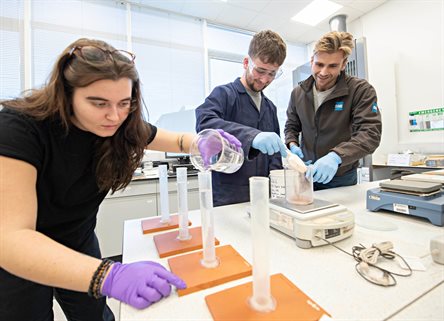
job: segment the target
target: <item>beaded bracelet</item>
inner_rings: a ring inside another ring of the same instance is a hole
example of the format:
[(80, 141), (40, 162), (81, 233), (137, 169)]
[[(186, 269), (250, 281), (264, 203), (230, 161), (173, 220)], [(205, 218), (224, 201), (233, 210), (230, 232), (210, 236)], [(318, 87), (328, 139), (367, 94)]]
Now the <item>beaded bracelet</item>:
[(89, 285), (88, 292), (88, 296), (98, 299), (102, 297), (102, 295), (100, 291), (102, 283), (108, 270), (114, 262), (114, 261), (107, 259), (103, 259), (99, 266), (97, 268), (93, 275)]

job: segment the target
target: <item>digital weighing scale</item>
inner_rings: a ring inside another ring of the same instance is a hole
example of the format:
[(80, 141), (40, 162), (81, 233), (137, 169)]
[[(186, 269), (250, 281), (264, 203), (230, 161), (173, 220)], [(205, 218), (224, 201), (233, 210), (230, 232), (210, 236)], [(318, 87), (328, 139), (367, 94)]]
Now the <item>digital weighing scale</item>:
[(270, 209), (270, 226), (296, 239), (296, 245), (301, 248), (309, 248), (317, 246), (326, 245), (326, 242), (318, 237), (325, 239), (332, 243), (336, 242), (351, 236), (354, 228), (354, 214), (342, 205), (318, 199), (314, 199), (313, 204), (303, 205), (297, 205), (287, 202), (285, 198), (270, 199), (269, 205)]
[(444, 226), (444, 194), (442, 191), (438, 194), (424, 197), (422, 196), (411, 195), (388, 191), (384, 191), (379, 188), (374, 188), (367, 191), (367, 209), (371, 211), (386, 210), (399, 213), (426, 218), (433, 224), (439, 226)]

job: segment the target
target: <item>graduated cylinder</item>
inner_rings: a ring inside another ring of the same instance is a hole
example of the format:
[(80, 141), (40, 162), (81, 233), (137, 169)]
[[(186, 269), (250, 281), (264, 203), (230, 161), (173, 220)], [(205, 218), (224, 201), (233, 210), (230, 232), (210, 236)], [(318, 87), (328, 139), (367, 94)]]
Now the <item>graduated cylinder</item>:
[(179, 230), (178, 239), (183, 241), (191, 239), (191, 237), (189, 233), (188, 222), (188, 197), (187, 174), (187, 168), (183, 167), (176, 168), (177, 179), (178, 201)]
[(276, 304), (271, 294), (269, 264), (270, 260), (269, 247), (269, 179), (264, 177), (251, 177), (249, 180), (251, 208), (251, 227), (253, 250), (253, 294), (249, 301), (251, 308), (260, 312), (269, 312), (275, 310)]
[(219, 262), (216, 256), (215, 250), (214, 233), (213, 199), (212, 196), (212, 188), (211, 171), (204, 172), (199, 172), (198, 175), (200, 199), (201, 218), (202, 228), (203, 256), (201, 263), (204, 267), (209, 268), (213, 268), (218, 266)]
[(159, 171), (159, 183), (160, 197), (161, 223), (168, 223), (170, 220), (169, 206), (168, 191), (168, 183), (167, 166), (165, 165), (161, 165), (158, 167)]

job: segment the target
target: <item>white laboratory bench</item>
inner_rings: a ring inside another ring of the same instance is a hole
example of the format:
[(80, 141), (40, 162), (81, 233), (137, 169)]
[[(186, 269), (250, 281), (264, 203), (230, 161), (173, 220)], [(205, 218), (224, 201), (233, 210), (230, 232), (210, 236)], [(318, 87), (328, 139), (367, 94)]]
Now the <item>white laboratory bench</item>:
[[(388, 212), (370, 212), (366, 210), (365, 199), (367, 190), (378, 185), (378, 181), (349, 187), (345, 187), (315, 192), (315, 197), (345, 205), (355, 213), (356, 227), (352, 236), (335, 244), (350, 253), (352, 246), (362, 244), (367, 247), (383, 241), (392, 241), (396, 252), (404, 256), (419, 257), (427, 271), (414, 271), (411, 277), (396, 277), (398, 284), (392, 287), (384, 288), (368, 282), (356, 273), (354, 259), (330, 245), (306, 249), (298, 248), (293, 239), (273, 229), (270, 234), (270, 265), (271, 273), (282, 273), (317, 303), (333, 316), (333, 320), (393, 320), (444, 320), (444, 266), (433, 262), (429, 249), (430, 238), (443, 233), (444, 229), (421, 219)], [(205, 302), (205, 296), (233, 286), (252, 281), (252, 276), (179, 297), (175, 291), (168, 297), (144, 310), (138, 310), (121, 303), (120, 321), (149, 320), (213, 320)], [(218, 207), (214, 209), (215, 235), (220, 241), (221, 245), (231, 244), (248, 262), (252, 263), (252, 247), (250, 235), (250, 220), (246, 211), (247, 203)], [(140, 219), (125, 221), (123, 248), (123, 262), (127, 263), (143, 260), (156, 260), (168, 268), (167, 258), (159, 260), (153, 240), (152, 234), (142, 235)], [(200, 225), (200, 210), (190, 211), (189, 216), (194, 226)], [(381, 231), (380, 226), (392, 226), (392, 231)]]
[(389, 165), (381, 163), (373, 163), (371, 167), (371, 180), (374, 181), (391, 178), (391, 174), (393, 170), (400, 171), (406, 171), (416, 173), (421, 173), (431, 171), (440, 170), (444, 169), (443, 167), (433, 167), (422, 165), (413, 166), (401, 165)]
[[(158, 171), (156, 167), (142, 176), (135, 177), (131, 183), (123, 190), (120, 190), (113, 194), (108, 194), (100, 206), (97, 217), (96, 232), (101, 249), (102, 257), (109, 257), (122, 255), (123, 224), (125, 220), (160, 215), (160, 191), (158, 179)], [(194, 173), (189, 175), (187, 180), (188, 194), (188, 205), (189, 209), (199, 209), (199, 196), (197, 174)], [(176, 213), (178, 208), (177, 197), (177, 182), (175, 176), (169, 176), (168, 181), (169, 205), (169, 209), (171, 213)]]

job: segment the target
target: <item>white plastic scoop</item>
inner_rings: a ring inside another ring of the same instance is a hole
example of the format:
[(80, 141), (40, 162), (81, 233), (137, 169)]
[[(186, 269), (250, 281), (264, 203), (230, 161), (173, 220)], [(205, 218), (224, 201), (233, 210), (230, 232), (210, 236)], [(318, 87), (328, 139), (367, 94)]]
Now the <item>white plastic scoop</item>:
[(303, 161), (295, 154), (293, 154), (287, 147), (286, 149), (287, 153), (287, 157), (286, 157), (289, 167), (294, 170), (304, 173), (307, 171), (307, 167)]

